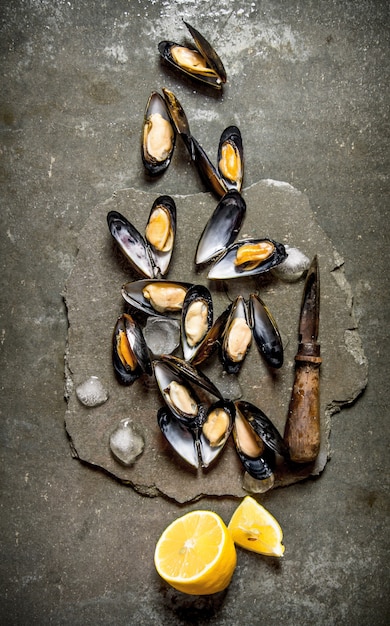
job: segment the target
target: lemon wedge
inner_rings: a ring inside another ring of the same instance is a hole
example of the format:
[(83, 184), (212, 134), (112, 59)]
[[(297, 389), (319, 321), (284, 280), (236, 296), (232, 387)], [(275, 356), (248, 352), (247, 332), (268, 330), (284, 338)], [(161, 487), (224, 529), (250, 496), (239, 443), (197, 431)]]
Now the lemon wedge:
[(276, 519), (261, 505), (256, 500), (250, 496), (246, 496), (242, 501), (233, 514), (228, 526), (230, 533), (235, 544), (245, 549), (269, 556), (281, 557), (284, 553), (286, 547), (282, 544), (283, 534), (282, 530)]

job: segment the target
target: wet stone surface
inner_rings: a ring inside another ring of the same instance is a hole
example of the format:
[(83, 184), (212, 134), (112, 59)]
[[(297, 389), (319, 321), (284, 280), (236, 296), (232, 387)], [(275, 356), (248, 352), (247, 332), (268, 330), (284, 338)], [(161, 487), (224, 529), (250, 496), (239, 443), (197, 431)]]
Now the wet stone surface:
[[(117, 191), (114, 197), (95, 207), (80, 235), (78, 256), (66, 286), (66, 300), (69, 324), (66, 370), (71, 382), (70, 388), (77, 387), (84, 379), (90, 365), (90, 354), (95, 354), (94, 371), (110, 394), (105, 405), (92, 409), (83, 407), (72, 392), (69, 397), (66, 415), (66, 426), (75, 456), (84, 461), (107, 471), (145, 495), (164, 494), (180, 502), (191, 501), (204, 495), (241, 497), (246, 493), (243, 487), (244, 472), (230, 438), (221, 455), (209, 469), (196, 471), (180, 460), (159, 431), (156, 416), (162, 401), (155, 384), (150, 377), (138, 380), (130, 387), (120, 386), (115, 378), (111, 363), (111, 338), (116, 319), (126, 309), (121, 294), (121, 286), (135, 277), (116, 249), (107, 228), (106, 217), (108, 210), (120, 211), (142, 232), (156, 195), (129, 189)], [(321, 313), (319, 338), (323, 362), (321, 368), (321, 450), (316, 462), (309, 466), (295, 467), (282, 463), (277, 466), (274, 486), (287, 485), (322, 471), (329, 456), (328, 442), (332, 415), (357, 397), (366, 384), (367, 366), (347, 296), (348, 289), (343, 270), (343, 261), (315, 220), (305, 196), (288, 184), (270, 180), (264, 180), (242, 191), (248, 208), (240, 236), (269, 237), (300, 250), (310, 259), (318, 254), (321, 274)], [(280, 371), (270, 371), (253, 344), (234, 385), (227, 384), (230, 395), (238, 395), (262, 409), (280, 431), (284, 431), (294, 372), (294, 360), (298, 343), (297, 330), (304, 278), (289, 283), (270, 273), (262, 277), (229, 282), (207, 281), (207, 270), (195, 271), (194, 257), (197, 240), (216, 205), (215, 197), (207, 193), (175, 198), (178, 211), (178, 234), (168, 279), (205, 284), (211, 290), (216, 318), (239, 292), (246, 297), (255, 290), (271, 311), (279, 327), (285, 351), (284, 364)], [(144, 453), (128, 468), (115, 459), (110, 450), (110, 436), (121, 418), (130, 417), (142, 432), (145, 442)], [(201, 370), (216, 383), (225, 377), (215, 355)], [(354, 350), (350, 350), (352, 333)], [(91, 301), (94, 313), (91, 317)]]

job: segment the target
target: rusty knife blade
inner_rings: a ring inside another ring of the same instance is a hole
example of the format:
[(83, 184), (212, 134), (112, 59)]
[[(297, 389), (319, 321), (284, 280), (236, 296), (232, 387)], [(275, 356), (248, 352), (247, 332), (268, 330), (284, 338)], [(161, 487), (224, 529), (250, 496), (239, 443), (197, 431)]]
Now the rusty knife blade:
[(318, 338), (319, 326), (320, 298), (320, 280), (317, 254), (313, 259), (307, 273), (302, 300), (299, 327), (299, 341), (302, 343), (316, 343)]

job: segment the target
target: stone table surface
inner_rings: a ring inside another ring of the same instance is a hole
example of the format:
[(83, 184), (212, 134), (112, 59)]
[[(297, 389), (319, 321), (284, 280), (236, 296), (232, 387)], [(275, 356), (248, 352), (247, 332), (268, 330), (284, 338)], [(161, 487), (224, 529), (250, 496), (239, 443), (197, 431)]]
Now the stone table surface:
[[(117, 191), (113, 197), (95, 207), (79, 236), (79, 251), (74, 268), (67, 282), (65, 295), (68, 313), (69, 327), (66, 360), (69, 392), (66, 426), (74, 454), (84, 461), (101, 468), (147, 495), (163, 494), (179, 502), (185, 502), (204, 496), (244, 496), (243, 471), (231, 437), (215, 463), (205, 470), (196, 470), (182, 461), (166, 442), (158, 427), (156, 413), (162, 401), (153, 379), (138, 380), (130, 387), (120, 386), (114, 376), (111, 360), (111, 338), (116, 319), (126, 308), (120, 293), (122, 284), (134, 278), (128, 264), (117, 249), (107, 227), (106, 215), (109, 210), (119, 211), (142, 232), (156, 195), (131, 189)], [(268, 237), (301, 250), (311, 259), (316, 253), (319, 259), (321, 288), (320, 339), (323, 362), (321, 368), (321, 449), (315, 464), (298, 466), (279, 463), (275, 472), (275, 486), (287, 485), (322, 471), (329, 455), (328, 441), (332, 414), (353, 401), (365, 387), (367, 380), (367, 365), (353, 317), (340, 256), (317, 223), (310, 209), (307, 197), (285, 182), (264, 180), (242, 191), (248, 210), (239, 236)], [(270, 370), (253, 345), (237, 378), (241, 392), (239, 397), (260, 407), (283, 434), (287, 413), (297, 348), (297, 330), (304, 278), (294, 282), (286, 282), (268, 273), (263, 276), (225, 281), (207, 280), (207, 268), (197, 271), (193, 261), (197, 240), (218, 201), (210, 193), (174, 197), (177, 208), (177, 237), (168, 279), (206, 284), (212, 293), (216, 317), (239, 292), (246, 297), (253, 291), (257, 291), (276, 319), (283, 341), (285, 357), (281, 370)], [(119, 420), (130, 417), (145, 438), (145, 451), (131, 467), (125, 467), (111, 455), (109, 439)], [(110, 395), (107, 402), (95, 408), (86, 407), (79, 401), (74, 390), (90, 376), (97, 376)], [(200, 369), (219, 386), (228, 384), (217, 357), (216, 355)]]

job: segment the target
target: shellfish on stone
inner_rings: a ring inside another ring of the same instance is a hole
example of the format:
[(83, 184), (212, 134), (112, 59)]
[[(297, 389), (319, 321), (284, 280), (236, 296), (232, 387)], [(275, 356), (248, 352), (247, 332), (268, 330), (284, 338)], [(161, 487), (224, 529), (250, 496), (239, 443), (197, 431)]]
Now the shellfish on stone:
[(152, 368), (149, 351), (140, 326), (131, 315), (124, 313), (118, 319), (114, 328), (112, 343), (112, 358), (115, 375), (120, 383), (124, 385), (130, 385), (144, 373), (152, 376)]
[(145, 111), (143, 123), (141, 147), (141, 155), (144, 166), (148, 174), (152, 176), (157, 176), (167, 169), (171, 160), (175, 144), (176, 133), (173, 125), (164, 99), (158, 92), (153, 91), (148, 100)]
[(252, 330), (252, 334), (259, 351), (270, 366), (274, 368), (280, 368), (283, 364), (284, 352), (281, 337), (276, 323), (270, 311), (257, 294), (252, 293), (249, 297), (249, 302), (248, 306), (250, 325)]
[(263, 238), (261, 239), (249, 238), (244, 240), (236, 242), (230, 245), (221, 256), (216, 259), (208, 274), (208, 279), (230, 279), (251, 276), (266, 272), (280, 263), (286, 258), (286, 253), (284, 245), (271, 239)]
[(221, 89), (226, 80), (226, 71), (220, 58), (209, 42), (205, 38), (202, 34), (189, 24), (184, 22), (195, 42), (196, 48), (189, 48), (167, 40), (161, 41), (158, 45), (159, 52), (161, 56), (170, 66), (189, 77), (210, 85), (217, 89)]
[(144, 279), (142, 280), (129, 282), (123, 285), (121, 292), (125, 301), (134, 308), (148, 315), (176, 316), (180, 316), (185, 296), (192, 284), (184, 282), (175, 282), (162, 279), (158, 279), (150, 280)]

